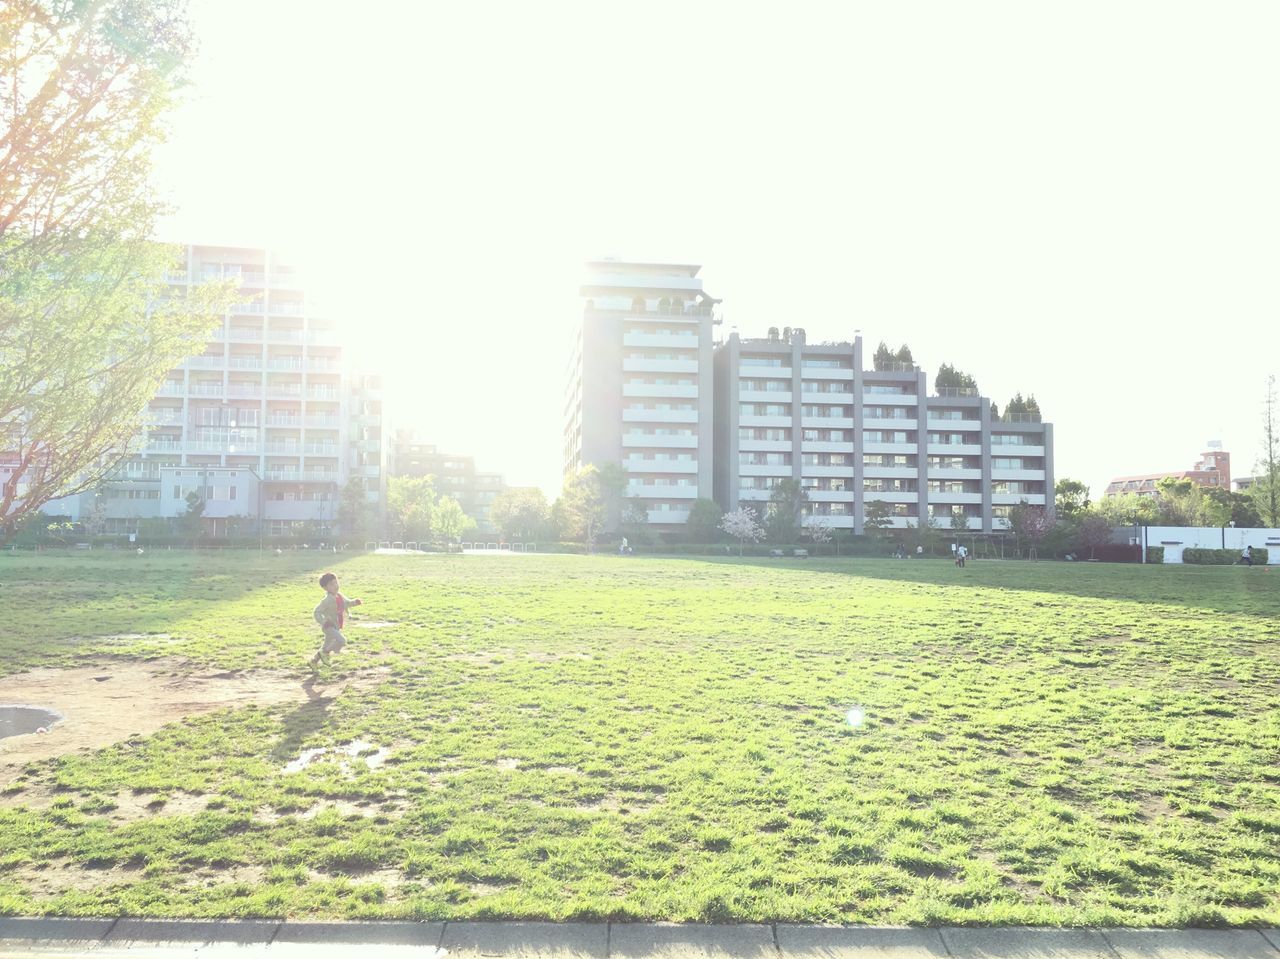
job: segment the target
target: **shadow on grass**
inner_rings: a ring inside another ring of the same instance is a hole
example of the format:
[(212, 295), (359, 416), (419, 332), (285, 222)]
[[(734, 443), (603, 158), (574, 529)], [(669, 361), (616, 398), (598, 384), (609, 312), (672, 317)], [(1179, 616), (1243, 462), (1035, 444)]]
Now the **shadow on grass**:
[(749, 565), (765, 568), (818, 571), (886, 581), (1060, 594), (1090, 599), (1183, 607), (1233, 615), (1280, 618), (1280, 568), (1176, 565), (1154, 565), (1051, 561), (993, 560), (969, 560), (965, 569), (958, 568), (948, 559), (901, 560), (873, 558), (816, 558), (807, 560), (722, 557), (680, 557), (689, 561), (725, 565)]
[(314, 680), (307, 680), (303, 685), (309, 698), (307, 702), (293, 709), (283, 720), (283, 736), (271, 751), (271, 759), (278, 764), (286, 763), (298, 754), (303, 743), (316, 732), (328, 724), (328, 710), (335, 697), (316, 694), (314, 690)]
[(40, 617), (19, 618), (0, 635), (0, 674), (48, 660), (51, 653), (71, 653), (79, 646), (115, 635), (168, 633), (187, 628), (191, 623), (214, 617), (238, 601), (293, 581), (313, 581), (323, 569), (337, 569), (364, 554), (291, 551), (281, 555), (253, 550), (229, 552), (151, 551), (141, 555), (124, 550), (87, 553), (0, 554), (0, 576), (8, 607), (40, 611)]

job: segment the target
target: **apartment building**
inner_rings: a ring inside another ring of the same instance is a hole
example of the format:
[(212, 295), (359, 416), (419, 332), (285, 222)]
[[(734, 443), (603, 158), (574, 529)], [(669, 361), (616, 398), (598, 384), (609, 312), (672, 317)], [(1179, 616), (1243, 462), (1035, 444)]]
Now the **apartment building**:
[(868, 507), (882, 502), (893, 528), (916, 526), (926, 517), (951, 530), (958, 522), (973, 532), (997, 532), (1007, 527), (1010, 508), (1022, 502), (1053, 508), (1052, 425), (1039, 422), (993, 421), (990, 400), (965, 389), (944, 389), (930, 396), (924, 372), (907, 364), (880, 371), (864, 370), (861, 337), (850, 342), (809, 344), (802, 329), (771, 332), (764, 338), (742, 338), (735, 332), (715, 350), (715, 498), (724, 510), (767, 502), (780, 480), (797, 480), (808, 494), (807, 513), (833, 528), (862, 533)]
[(457, 500), (465, 514), (476, 521), (478, 532), (493, 532), (489, 513), (493, 500), (505, 487), (502, 474), (477, 471), (474, 456), (440, 451), (435, 444), (425, 442), (410, 431), (400, 430), (396, 435), (390, 469), (393, 475), (415, 477), (432, 476), (436, 490)]
[(1223, 450), (1221, 441), (1209, 441), (1208, 448), (1190, 470), (1175, 471), (1117, 477), (1110, 481), (1104, 493), (1104, 497), (1114, 497), (1132, 493), (1140, 496), (1155, 497), (1159, 494), (1158, 484), (1162, 479), (1188, 480), (1205, 489), (1219, 488), (1230, 491), (1232, 483), (1229, 452)]
[[(331, 530), (335, 524), (341, 487), (353, 475), (364, 480), (368, 502), (380, 513), (386, 500), (381, 385), (377, 376), (353, 377), (346, 369), (336, 323), (304, 290), (296, 264), (264, 249), (193, 245), (186, 248), (184, 266), (167, 277), (173, 288), (231, 279), (237, 282), (243, 301), (230, 306), (202, 351), (169, 372), (147, 410), (145, 436), (138, 453), (127, 460), (100, 491), (47, 505), (45, 512), (85, 515), (99, 495), (105, 499), (108, 532), (132, 532), (140, 519), (171, 517), (185, 511), (188, 491), (203, 493), (208, 532), (219, 533), (217, 519), (246, 521), (268, 534)], [(249, 485), (240, 482), (245, 474), (255, 478)]]
[(711, 450), (713, 405), (712, 366), (714, 307), (719, 301), (704, 292), (697, 264), (627, 263), (605, 259), (586, 264), (586, 276), (580, 290), (584, 308), (571, 353), (564, 410), (563, 463), (566, 475), (588, 464), (622, 463), (628, 474), (627, 494), (639, 503), (651, 525), (657, 529), (677, 529), (686, 522), (693, 499), (712, 497), (713, 472)]

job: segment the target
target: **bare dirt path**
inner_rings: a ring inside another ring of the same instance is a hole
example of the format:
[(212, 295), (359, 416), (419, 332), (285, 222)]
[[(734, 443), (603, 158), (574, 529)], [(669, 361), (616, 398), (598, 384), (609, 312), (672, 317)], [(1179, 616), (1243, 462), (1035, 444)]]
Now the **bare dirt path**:
[(150, 734), (169, 723), (218, 710), (255, 705), (300, 704), (322, 697), (331, 698), (353, 689), (369, 688), (387, 678), (387, 669), (368, 670), (359, 675), (327, 683), (313, 681), (300, 674), (268, 671), (226, 672), (197, 667), (182, 660), (170, 659), (145, 662), (104, 659), (85, 666), (65, 669), (39, 669), (0, 678), (0, 705), (38, 706), (54, 710), (64, 718), (45, 732), (0, 739), (0, 788), (12, 780), (24, 764), (84, 749), (97, 749), (131, 738)]

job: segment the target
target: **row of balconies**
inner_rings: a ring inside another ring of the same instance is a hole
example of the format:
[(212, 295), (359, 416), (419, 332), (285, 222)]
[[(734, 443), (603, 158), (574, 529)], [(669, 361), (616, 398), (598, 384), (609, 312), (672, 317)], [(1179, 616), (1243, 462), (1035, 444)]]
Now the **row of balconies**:
[(341, 373), (342, 365), (335, 361), (316, 357), (306, 358), (268, 358), (265, 364), (259, 356), (235, 356), (228, 358), (221, 356), (203, 355), (186, 359), (183, 365), (189, 369), (205, 369), (218, 370), (222, 369), (279, 371), (284, 372), (302, 372)]
[(270, 344), (297, 344), (338, 345), (337, 332), (330, 330), (302, 330), (290, 329), (286, 330), (274, 329), (263, 330), (259, 328), (231, 327), (227, 329), (215, 330), (211, 335), (211, 340), (227, 342), (264, 342)]
[(175, 284), (185, 284), (193, 280), (196, 284), (221, 281), (231, 279), (239, 280), (242, 287), (255, 286), (294, 290), (300, 288), (300, 281), (296, 274), (288, 272), (284, 273), (272, 271), (270, 276), (264, 271), (229, 270), (225, 269), (210, 269), (204, 267), (190, 277), (187, 271), (169, 271), (166, 275), (167, 282)]
[(302, 389), (301, 385), (287, 384), (268, 384), (265, 388), (260, 384), (233, 383), (225, 385), (217, 382), (193, 382), (184, 390), (167, 383), (156, 393), (161, 396), (180, 396), (185, 394), (195, 397), (261, 398), (336, 401), (342, 397), (342, 390), (320, 388)]

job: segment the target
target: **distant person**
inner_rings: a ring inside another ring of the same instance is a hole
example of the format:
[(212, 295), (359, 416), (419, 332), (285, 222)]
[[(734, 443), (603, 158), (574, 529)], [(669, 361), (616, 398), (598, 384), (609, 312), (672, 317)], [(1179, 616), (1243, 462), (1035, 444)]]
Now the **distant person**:
[(629, 546), (627, 537), (622, 537), (619, 549), (619, 555), (626, 555), (631, 552), (631, 548)]
[(330, 654), (339, 651), (347, 644), (341, 630), (345, 622), (347, 609), (363, 604), (360, 599), (347, 600), (340, 592), (338, 579), (331, 571), (320, 576), (319, 585), (325, 590), (326, 596), (316, 607), (313, 614), (316, 621), (322, 628), (323, 640), (321, 647), (310, 660), (310, 666), (314, 672), (320, 663), (330, 666)]
[(916, 548), (916, 558), (923, 558), (924, 551), (922, 545), (918, 545)]
[(1245, 547), (1241, 552), (1240, 558), (1237, 562), (1237, 564), (1244, 564), (1252, 567), (1254, 564), (1251, 545)]
[(968, 552), (966, 547), (960, 545), (956, 550), (956, 565), (961, 568), (964, 568)]

